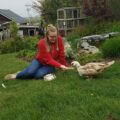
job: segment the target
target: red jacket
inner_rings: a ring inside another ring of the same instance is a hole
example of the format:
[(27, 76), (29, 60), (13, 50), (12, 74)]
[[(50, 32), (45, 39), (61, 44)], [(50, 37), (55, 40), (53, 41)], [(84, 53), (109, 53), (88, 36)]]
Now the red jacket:
[[(67, 63), (65, 57), (64, 50), (64, 46), (63, 42), (62, 37), (58, 36), (58, 43), (56, 43), (52, 44), (50, 52), (47, 50), (46, 42), (45, 39), (41, 39), (39, 42), (38, 47), (39, 51), (36, 57), (37, 60), (41, 62), (40, 63), (44, 64), (45, 65), (49, 65), (60, 68), (61, 65), (67, 65)], [(58, 50), (57, 48), (58, 46)]]

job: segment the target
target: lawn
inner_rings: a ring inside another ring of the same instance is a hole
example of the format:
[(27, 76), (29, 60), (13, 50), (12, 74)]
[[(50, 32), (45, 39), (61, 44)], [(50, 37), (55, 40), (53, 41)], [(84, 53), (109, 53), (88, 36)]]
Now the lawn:
[[(57, 79), (53, 81), (48, 81), (50, 82), (39, 80), (22, 80), (4, 81), (4, 77), (6, 74), (15, 72), (21, 70), (30, 63), (17, 59), (14, 54), (6, 54), (4, 55), (0, 55), (0, 120), (120, 120), (120, 65), (120, 61), (116, 61), (116, 63), (112, 66), (106, 70), (101, 75), (94, 79), (89, 81), (85, 80), (83, 77), (79, 77), (78, 73), (74, 70), (70, 71), (60, 71), (56, 73)], [(7, 88), (3, 88), (1, 85), (3, 82)]]

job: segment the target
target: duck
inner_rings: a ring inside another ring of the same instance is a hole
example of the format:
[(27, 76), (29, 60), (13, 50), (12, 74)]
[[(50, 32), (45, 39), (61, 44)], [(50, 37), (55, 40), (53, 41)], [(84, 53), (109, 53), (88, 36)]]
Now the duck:
[(102, 73), (102, 71), (109, 67), (116, 62), (113, 60), (109, 62), (91, 62), (84, 65), (79, 65), (81, 64), (77, 61), (72, 61), (71, 64), (73, 67), (76, 67), (78, 72), (80, 76), (84, 76), (88, 77), (97, 75), (101, 73)]

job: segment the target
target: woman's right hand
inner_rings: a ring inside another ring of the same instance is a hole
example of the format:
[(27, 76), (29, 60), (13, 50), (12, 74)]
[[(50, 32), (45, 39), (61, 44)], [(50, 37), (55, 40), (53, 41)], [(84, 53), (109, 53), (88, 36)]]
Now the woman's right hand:
[(64, 65), (61, 65), (60, 68), (64, 70), (71, 70), (75, 68), (72, 67), (68, 67)]

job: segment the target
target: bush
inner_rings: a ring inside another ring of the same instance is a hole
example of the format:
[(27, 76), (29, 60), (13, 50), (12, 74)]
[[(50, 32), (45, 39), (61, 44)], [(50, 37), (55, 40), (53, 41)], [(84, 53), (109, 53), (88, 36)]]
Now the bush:
[(72, 43), (74, 39), (79, 38), (81, 37), (90, 35), (95, 34), (102, 34), (112, 32), (120, 32), (120, 21), (112, 21), (108, 20), (106, 21), (102, 21), (98, 23), (97, 23), (92, 19), (90, 18), (85, 20), (85, 24), (80, 26), (75, 29), (72, 33), (68, 34), (67, 38), (69, 42), (70, 40)]
[[(13, 42), (13, 40), (5, 41), (4, 42), (1, 41), (0, 43), (0, 53), (9, 53), (13, 51), (15, 51), (13, 47), (11, 48)], [(11, 48), (11, 49), (10, 48)]]
[(23, 41), (20, 37), (16, 37), (16, 39), (12, 39), (12, 38), (8, 40), (2, 41), (0, 43), (0, 53), (3, 53), (1, 54), (5, 53), (9, 53), (16, 52), (24, 48), (23, 43)]
[(36, 37), (25, 37), (24, 40), (24, 47), (25, 45), (24, 49), (31, 50), (36, 50), (37, 48), (39, 39)]
[(15, 21), (11, 21), (10, 24), (10, 33), (13, 38), (15, 38), (19, 35), (17, 35), (19, 29), (16, 22)]
[(78, 62), (79, 60), (81, 64), (85, 64), (91, 62), (102, 62), (103, 60), (103, 58), (102, 53), (98, 52), (100, 53), (90, 54), (82, 55), (78, 57), (77, 58)]
[(17, 57), (22, 59), (26, 61), (31, 61), (35, 58), (37, 51), (29, 50), (24, 50), (26, 49), (19, 51), (16, 56)]
[(23, 38), (17, 37), (14, 39), (12, 38), (8, 40), (2, 41), (0, 43), (0, 53), (8, 53), (17, 52), (24, 49), (27, 50), (31, 50), (36, 51), (37, 50), (38, 40), (40, 40), (36, 37), (27, 37)]
[(79, 38), (80, 37), (78, 33), (77, 32), (73, 32), (69, 34), (68, 33), (67, 40), (67, 41), (72, 42), (77, 38)]
[(22, 50), (17, 53), (17, 57), (21, 58), (27, 61), (31, 61), (35, 56), (37, 52), (38, 48), (38, 43), (39, 39), (36, 37), (25, 37), (24, 40), (24, 46), (25, 46), (23, 50)]
[(115, 37), (108, 40), (103, 44), (101, 48), (102, 50), (103, 56), (106, 58), (119, 58), (120, 56), (120, 36), (116, 37)]

